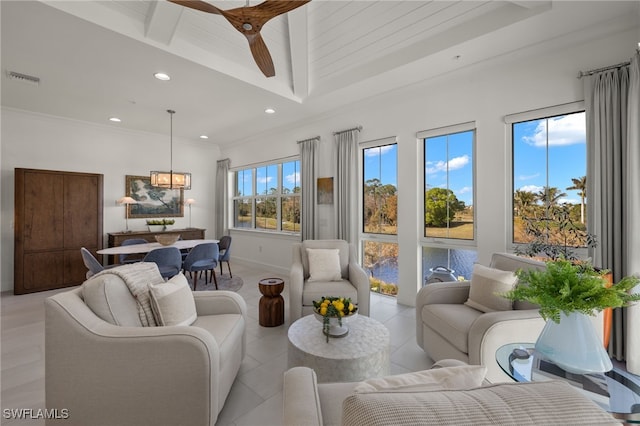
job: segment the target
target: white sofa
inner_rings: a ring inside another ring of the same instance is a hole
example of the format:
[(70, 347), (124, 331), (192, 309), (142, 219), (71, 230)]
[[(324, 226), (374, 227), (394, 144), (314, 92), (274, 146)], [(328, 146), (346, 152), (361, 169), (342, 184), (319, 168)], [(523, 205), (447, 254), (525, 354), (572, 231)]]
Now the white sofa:
[[(502, 345), (518, 342), (535, 342), (546, 323), (538, 312), (538, 306), (522, 301), (514, 301), (511, 310), (484, 313), (464, 304), (469, 297), (471, 281), (432, 283), (423, 287), (416, 296), (416, 337), (418, 345), (435, 361), (443, 359), (456, 359), (470, 364), (487, 366), (487, 380), (492, 383), (512, 381), (501, 369), (495, 360), (496, 350)], [(489, 267), (505, 271), (516, 271), (520, 269), (543, 269), (547, 267), (543, 262), (506, 253), (493, 253)], [(597, 331), (602, 335), (602, 316), (592, 317)]]
[[(121, 278), (105, 271), (91, 278), (94, 292), (89, 296), (93, 299), (103, 297), (99, 316), (86, 304), (82, 287), (50, 297), (45, 300), (45, 379), (46, 407), (50, 409), (68, 409), (68, 418), (48, 420), (46, 424), (83, 425), (214, 425), (232, 386), (245, 353), (247, 310), (245, 301), (237, 293), (224, 291), (199, 292), (193, 293), (197, 318), (192, 325), (156, 326), (142, 326), (135, 299)], [(156, 269), (148, 275), (151, 283), (164, 282)], [(115, 268), (111, 271), (127, 268), (154, 264), (141, 263)], [(96, 310), (96, 300), (91, 300), (92, 306)]]
[[(401, 388), (383, 390), (353, 391), (361, 383), (326, 383), (318, 384), (313, 370), (305, 367), (295, 367), (285, 372), (283, 394), (284, 403), (283, 422), (284, 426), (327, 426), (334, 425), (351, 426), (452, 425), (574, 425), (617, 425), (622, 424), (566, 382), (552, 381), (529, 383), (509, 383), (482, 385), (478, 387), (439, 389), (429, 385), (429, 390)], [(390, 376), (393, 380), (399, 376)], [(452, 366), (457, 364), (445, 363)]]

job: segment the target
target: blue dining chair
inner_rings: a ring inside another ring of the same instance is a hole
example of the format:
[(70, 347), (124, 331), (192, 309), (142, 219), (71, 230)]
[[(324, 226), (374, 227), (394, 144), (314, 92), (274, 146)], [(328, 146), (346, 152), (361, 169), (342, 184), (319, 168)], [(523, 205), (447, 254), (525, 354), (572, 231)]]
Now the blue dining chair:
[[(140, 254), (119, 254), (119, 264), (126, 264), (138, 262), (143, 258)], [(145, 239), (139, 238), (132, 238), (128, 239), (122, 241), (121, 246), (124, 246), (138, 244), (145, 244), (149, 242)]]
[(199, 244), (192, 248), (185, 259), (182, 264), (182, 268), (184, 272), (189, 272), (193, 280), (193, 290), (196, 290), (198, 274), (203, 271), (205, 271), (205, 282), (208, 282), (207, 275), (207, 271), (211, 271), (212, 277), (217, 291), (218, 287), (217, 279), (215, 275), (215, 269), (218, 263), (219, 254), (218, 243), (202, 243), (204, 244)]
[(101, 271), (105, 269), (112, 268), (118, 265), (110, 265), (106, 267), (101, 264), (93, 255), (89, 250), (84, 247), (80, 249), (84, 264), (88, 270), (86, 274), (87, 279)]
[(218, 259), (220, 266), (220, 274), (222, 275), (223, 272), (222, 267), (222, 261), (227, 263), (230, 276), (232, 279), (232, 275), (229, 262), (230, 256), (230, 249), (232, 240), (232, 236), (222, 236), (218, 244), (219, 250), (219, 255)]
[(156, 263), (163, 278), (170, 278), (176, 275), (180, 272), (182, 264), (182, 259), (179, 248), (174, 247), (161, 247), (151, 251), (143, 258), (142, 262), (151, 262)]

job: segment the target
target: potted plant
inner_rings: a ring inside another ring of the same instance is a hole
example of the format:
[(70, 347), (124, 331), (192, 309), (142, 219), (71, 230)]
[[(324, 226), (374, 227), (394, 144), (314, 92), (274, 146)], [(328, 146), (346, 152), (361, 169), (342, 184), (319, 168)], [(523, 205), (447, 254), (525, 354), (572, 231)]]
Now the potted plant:
[(330, 337), (342, 337), (348, 333), (348, 328), (342, 322), (357, 314), (357, 306), (351, 302), (351, 298), (335, 297), (323, 297), (318, 301), (313, 301), (314, 309), (314, 313), (316, 317), (323, 325), (323, 332), (326, 336), (327, 343)]
[(163, 222), (165, 230), (168, 230), (173, 229), (175, 222), (175, 220), (173, 219), (163, 219)]
[(160, 232), (164, 230), (165, 228), (164, 219), (148, 219), (147, 218), (146, 223), (150, 232)]
[(631, 302), (640, 300), (640, 294), (634, 294), (630, 292), (640, 281), (639, 277), (629, 276), (610, 286), (602, 276), (609, 271), (596, 271), (589, 262), (574, 262), (564, 259), (547, 261), (545, 270), (519, 270), (516, 274), (518, 278), (518, 287), (502, 295), (511, 300), (524, 300), (540, 306), (540, 314), (547, 322), (535, 345), (536, 352), (544, 358), (554, 363), (567, 371), (575, 373), (602, 372), (609, 371), (612, 367), (610, 359), (598, 337), (588, 316), (592, 316), (603, 309), (627, 306)]

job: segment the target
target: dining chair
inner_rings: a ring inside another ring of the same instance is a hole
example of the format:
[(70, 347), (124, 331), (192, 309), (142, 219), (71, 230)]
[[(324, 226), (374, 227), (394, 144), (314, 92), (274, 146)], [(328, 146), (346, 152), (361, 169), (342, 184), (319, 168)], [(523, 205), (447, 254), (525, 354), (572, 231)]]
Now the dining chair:
[(220, 274), (222, 275), (223, 271), (222, 270), (222, 261), (227, 263), (230, 276), (232, 279), (232, 275), (229, 262), (230, 256), (230, 249), (232, 240), (232, 236), (228, 236), (224, 235), (226, 236), (221, 237), (218, 244), (219, 250), (219, 255), (218, 259), (220, 266)]
[(210, 271), (217, 291), (218, 287), (217, 279), (215, 275), (215, 269), (218, 263), (219, 254), (218, 243), (202, 243), (204, 244), (199, 244), (192, 248), (182, 264), (182, 268), (184, 272), (189, 272), (193, 280), (193, 290), (196, 291), (198, 273), (205, 271), (205, 282), (209, 282), (207, 278), (207, 271)]
[[(119, 254), (119, 264), (126, 264), (139, 262), (143, 257), (139, 254)], [(149, 242), (145, 239), (139, 238), (132, 238), (128, 239), (122, 241), (121, 246), (124, 246), (138, 244), (145, 244)]]
[(87, 279), (101, 271), (110, 268), (118, 265), (110, 265), (106, 267), (101, 264), (93, 255), (89, 250), (84, 247), (80, 249), (84, 264), (88, 270), (86, 274)]
[(143, 258), (142, 262), (152, 262), (156, 263), (161, 275), (165, 278), (170, 278), (176, 275), (180, 272), (182, 264), (182, 259), (179, 248), (174, 247), (161, 247), (151, 251)]

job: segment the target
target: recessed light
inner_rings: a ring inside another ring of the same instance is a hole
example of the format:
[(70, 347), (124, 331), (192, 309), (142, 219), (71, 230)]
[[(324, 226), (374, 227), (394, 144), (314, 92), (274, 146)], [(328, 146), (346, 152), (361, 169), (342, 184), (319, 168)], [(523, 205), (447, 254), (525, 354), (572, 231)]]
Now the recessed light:
[(167, 81), (171, 79), (171, 78), (168, 74), (160, 72), (158, 72), (154, 74), (154, 76), (155, 78), (163, 81)]
[(268, 114), (274, 114), (276, 112), (275, 109), (271, 108), (266, 108), (264, 112)]
[(109, 120), (113, 122), (122, 122), (120, 121), (122, 120), (117, 117), (110, 117)]
[(202, 139), (208, 139), (208, 136), (206, 135), (200, 135), (199, 138)]

